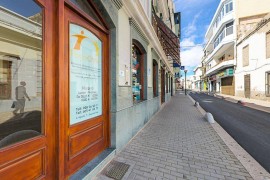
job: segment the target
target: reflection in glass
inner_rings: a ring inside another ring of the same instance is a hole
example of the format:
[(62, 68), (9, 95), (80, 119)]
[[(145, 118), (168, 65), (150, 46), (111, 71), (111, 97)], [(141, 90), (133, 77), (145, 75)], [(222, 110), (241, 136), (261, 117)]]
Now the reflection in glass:
[(72, 4), (75, 4), (78, 8), (82, 10), (96, 21), (101, 24), (102, 24), (102, 23), (94, 11), (94, 10), (87, 1), (83, 0), (72, 0), (70, 1), (74, 3)]
[(31, 0), (9, 1), (11, 0), (1, 0), (0, 3), (0, 148), (16, 142), (30, 138), (38, 135), (42, 132), (41, 125), (42, 99), (42, 18), (43, 20), (42, 10), (35, 1)]
[(133, 101), (135, 102), (139, 102), (141, 99), (141, 91), (142, 87), (141, 82), (141, 65), (142, 65), (140, 61), (141, 55), (139, 49), (134, 45), (132, 45), (132, 85)]

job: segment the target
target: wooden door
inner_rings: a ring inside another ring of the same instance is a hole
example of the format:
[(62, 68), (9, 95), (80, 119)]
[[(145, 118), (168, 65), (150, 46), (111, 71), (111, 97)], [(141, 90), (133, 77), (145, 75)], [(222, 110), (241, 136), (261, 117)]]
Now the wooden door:
[(64, 127), (60, 129), (62, 136), (64, 147), (59, 151), (63, 151), (62, 158), (64, 158), (64, 174), (65, 178), (69, 176), (88, 162), (94, 158), (104, 150), (109, 147), (109, 74), (109, 57), (108, 59), (109, 49), (108, 45), (109, 43), (108, 34), (96, 26), (95, 22), (79, 13), (74, 9), (69, 6), (65, 6), (64, 11), (64, 60), (61, 65), (63, 74), (60, 78), (61, 86), (61, 100), (63, 103), (60, 108), (62, 113), (61, 122)]
[(225, 77), (227, 78), (222, 78), (221, 81), (221, 93), (224, 94), (230, 95), (234, 96), (235, 94), (235, 86), (234, 77)]
[(245, 90), (244, 94), (245, 92), (245, 97), (248, 98), (250, 98), (250, 93), (251, 95), (250, 88), (250, 74), (246, 75), (244, 77), (244, 92)]
[[(17, 19), (16, 21), (12, 21), (12, 25), (21, 27), (20, 31), (12, 29), (10, 25), (6, 26), (10, 31), (6, 31), (1, 27), (0, 34), (2, 35), (13, 41), (6, 40), (4, 41), (0, 40), (0, 47), (4, 43), (7, 45), (1, 51), (11, 52), (15, 55), (7, 57), (10, 62), (16, 63), (21, 66), (14, 66), (9, 70), (13, 72), (8, 77), (12, 90), (10, 94), (13, 98), (8, 100), (0, 106), (9, 106), (9, 111), (12, 104), (8, 103), (16, 98), (18, 102), (24, 101), (26, 106), (20, 107), (20, 111), (6, 112), (10, 119), (0, 123), (0, 130), (1, 134), (0, 145), (0, 179), (4, 180), (47, 179), (55, 179), (56, 175), (56, 149), (55, 151), (57, 112), (56, 92), (55, 83), (55, 73), (56, 67), (55, 52), (56, 46), (54, 25), (56, 17), (51, 13), (53, 8), (56, 6), (52, 0), (35, 0), (31, 1), (24, 1), (24, 6), (20, 6), (21, 2), (9, 2), (7, 9), (12, 6), (17, 8), (7, 10), (4, 12), (10, 16), (6, 21)], [(16, 86), (27, 91), (29, 97), (20, 98), (14, 94)], [(25, 38), (22, 44), (18, 37)], [(23, 50), (24, 56), (22, 56), (18, 50)], [(7, 133), (3, 139), (2, 136), (4, 132), (8, 132)], [(19, 15), (14, 15), (16, 13), (22, 13)], [(18, 57), (22, 57), (25, 59), (18, 59)], [(25, 33), (29, 33), (26, 37)], [(25, 46), (30, 44), (33, 46)], [(15, 13), (10, 12), (15, 10)], [(30, 9), (23, 9), (26, 7)]]
[(165, 101), (165, 71), (162, 67), (161, 69), (161, 103), (164, 103)]

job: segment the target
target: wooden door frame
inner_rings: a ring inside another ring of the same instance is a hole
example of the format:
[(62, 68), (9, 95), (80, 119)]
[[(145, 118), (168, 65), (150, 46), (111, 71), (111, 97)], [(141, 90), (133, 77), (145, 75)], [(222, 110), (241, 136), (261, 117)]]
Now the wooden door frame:
[[(55, 160), (56, 154), (55, 146), (56, 148), (57, 112), (56, 88), (57, 80), (55, 77), (57, 65), (55, 56), (57, 47), (55, 24), (56, 15), (52, 12), (56, 5), (54, 0), (35, 0), (36, 3), (43, 7), (43, 22), (42, 33), (43, 37), (42, 42), (42, 105), (41, 127), (42, 131), (41, 135), (22, 141), (0, 149), (0, 168), (1, 172), (5, 172), (8, 168), (12, 168), (5, 175), (5, 177), (0, 174), (4, 179), (16, 179), (13, 174), (17, 172), (16, 176), (24, 175), (28, 172), (33, 173), (34, 169), (29, 170), (26, 168), (34, 168), (30, 165), (40, 163), (41, 169), (40, 176), (34, 178), (43, 179), (55, 179), (57, 171)], [(35, 162), (30, 162), (31, 158), (37, 158)], [(21, 171), (22, 166), (26, 171)]]
[[(68, 64), (65, 59), (65, 42), (65, 8), (67, 8), (78, 16), (83, 21), (87, 22), (91, 26), (102, 33), (106, 36), (106, 42), (103, 42), (104, 55), (103, 60), (107, 58), (107, 63), (102, 62), (102, 73), (106, 72), (106, 76), (102, 75), (102, 87), (104, 88), (106, 84), (106, 89), (103, 89), (103, 95), (107, 92), (107, 98), (103, 98), (103, 107), (106, 107), (103, 112), (104, 115), (107, 120), (106, 128), (107, 134), (106, 140), (107, 140), (106, 146), (110, 146), (111, 142), (110, 141), (110, 103), (111, 105), (110, 93), (111, 85), (109, 81), (111, 79), (110, 72), (110, 67), (111, 63), (109, 54), (110, 48), (109, 49), (110, 41), (109, 30), (104, 26), (103, 26), (98, 23), (92, 18), (68, 0), (59, 0), (59, 9), (58, 18), (59, 24), (58, 28), (59, 38), (59, 44), (58, 42), (59, 49), (58, 60), (59, 58), (58, 69), (58, 73), (59, 79), (58, 90), (59, 98), (62, 93), (66, 94), (63, 96), (67, 101), (69, 93), (66, 93), (66, 89), (69, 89), (69, 78), (66, 78), (66, 74), (69, 72), (62, 72), (68, 69)], [(67, 158), (65, 154), (67, 153), (67, 135), (63, 128), (67, 128), (69, 125), (69, 115), (66, 111), (68, 105), (59, 99), (59, 120), (58, 152), (58, 179), (65, 179), (88, 162), (88, 161), (83, 162), (79, 167), (71, 170), (66, 168), (66, 164)], [(102, 17), (97, 10), (94, 4), (90, 1), (88, 1), (93, 8), (98, 12), (99, 17)], [(88, 122), (84, 122), (87, 127)], [(105, 21), (101, 19), (103, 23)], [(66, 79), (65, 81), (60, 81)]]
[(161, 68), (161, 103), (162, 105), (165, 101), (165, 70), (162, 66)]

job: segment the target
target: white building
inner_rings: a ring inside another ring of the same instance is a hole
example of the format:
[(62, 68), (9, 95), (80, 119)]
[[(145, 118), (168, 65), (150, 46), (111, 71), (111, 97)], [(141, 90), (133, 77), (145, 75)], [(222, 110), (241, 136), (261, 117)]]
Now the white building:
[(237, 62), (235, 74), (236, 90), (236, 96), (265, 100), (270, 101), (270, 14), (268, 14), (263, 20), (250, 30), (245, 33), (247, 34), (238, 40), (237, 47)]
[(202, 73), (202, 69), (201, 65), (199, 65), (193, 70), (194, 74), (193, 79), (193, 85), (194, 83), (192, 90), (199, 91), (203, 90), (202, 89), (202, 78), (201, 80)]
[(208, 78), (208, 90), (212, 92), (219, 92), (234, 95), (234, 89), (233, 70), (235, 63), (235, 44), (236, 40), (235, 11), (234, 13), (235, 2), (232, 0), (221, 0), (221, 1), (206, 33), (205, 38), (207, 39), (207, 43), (204, 49), (205, 55), (203, 59), (203, 62), (206, 68), (206, 75)]
[(231, 95), (235, 95), (235, 83), (234, 74), (236, 62), (236, 44), (237, 38), (243, 36), (247, 30), (251, 28), (265, 16), (269, 12), (270, 8), (270, 3), (265, 0), (260, 2), (249, 0), (221, 0), (219, 5), (211, 22), (205, 36), (207, 43), (204, 49), (204, 56), (202, 61), (206, 69), (205, 75), (209, 78), (207, 83), (209, 91), (214, 92)]

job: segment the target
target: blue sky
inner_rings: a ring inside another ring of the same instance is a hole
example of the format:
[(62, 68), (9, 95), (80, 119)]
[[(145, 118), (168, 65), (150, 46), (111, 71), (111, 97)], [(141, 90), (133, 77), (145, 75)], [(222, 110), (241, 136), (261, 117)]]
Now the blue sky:
[(175, 4), (175, 12), (181, 12), (181, 27), (182, 25), (181, 34), (181, 51), (180, 53), (182, 65), (188, 70), (187, 76), (194, 75), (193, 71), (196, 66), (200, 64), (203, 53), (203, 45), (205, 42), (204, 36), (218, 6), (220, 0), (173, 0)]

